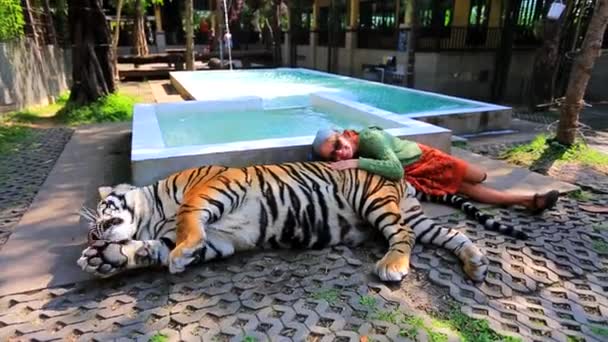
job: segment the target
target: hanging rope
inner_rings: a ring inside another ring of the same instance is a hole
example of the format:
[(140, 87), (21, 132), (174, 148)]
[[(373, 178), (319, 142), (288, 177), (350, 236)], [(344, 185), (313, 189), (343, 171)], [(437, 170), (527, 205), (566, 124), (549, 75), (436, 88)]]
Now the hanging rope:
[(231, 71), (232, 69), (232, 59), (231, 52), (232, 44), (231, 35), (229, 27), (228, 14), (228, 10), (226, 2), (226, 0), (223, 0), (224, 8), (224, 13), (226, 28), (226, 40), (228, 47), (229, 63), (229, 67)]

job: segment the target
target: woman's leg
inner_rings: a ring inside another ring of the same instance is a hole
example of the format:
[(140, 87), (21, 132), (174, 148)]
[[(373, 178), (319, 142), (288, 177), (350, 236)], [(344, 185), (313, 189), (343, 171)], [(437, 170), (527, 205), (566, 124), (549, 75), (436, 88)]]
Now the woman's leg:
[(554, 190), (542, 195), (528, 194), (518, 194), (497, 190), (481, 184), (474, 184), (463, 182), (458, 192), (465, 195), (471, 199), (481, 203), (501, 205), (520, 205), (532, 210), (536, 211), (551, 207), (555, 204), (559, 195), (557, 191)]
[(471, 183), (474, 184), (481, 183), (485, 181), (487, 177), (487, 172), (482, 169), (467, 162), (467, 165), (463, 180), (465, 182)]

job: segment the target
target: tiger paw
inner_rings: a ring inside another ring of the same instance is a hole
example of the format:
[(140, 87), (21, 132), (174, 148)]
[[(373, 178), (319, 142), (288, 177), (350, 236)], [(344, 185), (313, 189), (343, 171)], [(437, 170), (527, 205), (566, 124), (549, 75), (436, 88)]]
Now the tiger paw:
[(126, 244), (123, 242), (113, 242), (97, 240), (83, 251), (81, 256), (76, 263), (81, 267), (81, 269), (96, 276), (104, 278), (109, 277), (127, 269), (129, 259), (125, 252), (124, 248)]
[(174, 274), (176, 273), (180, 273), (184, 271), (186, 266), (193, 262), (195, 258), (194, 255), (197, 248), (188, 248), (180, 246), (176, 246), (171, 252), (169, 258), (169, 269), (170, 273)]
[(485, 255), (480, 253), (471, 257), (463, 266), (465, 272), (474, 283), (480, 283), (484, 281), (486, 277), (489, 265), (489, 261)]
[(403, 253), (395, 251), (389, 251), (383, 258), (376, 263), (375, 272), (379, 277), (383, 281), (401, 281), (409, 272), (409, 256)]

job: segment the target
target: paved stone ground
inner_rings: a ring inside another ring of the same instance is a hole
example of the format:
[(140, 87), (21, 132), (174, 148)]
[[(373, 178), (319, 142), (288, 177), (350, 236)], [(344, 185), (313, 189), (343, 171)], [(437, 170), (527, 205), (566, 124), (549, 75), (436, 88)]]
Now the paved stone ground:
[(17, 146), (20, 152), (0, 155), (0, 250), (11, 234), (12, 228), (16, 225), (31, 203), (39, 189), (45, 180), (72, 134), (73, 130), (66, 128), (51, 128), (47, 129), (32, 129), (32, 133), (27, 140)]
[[(394, 311), (425, 317), (424, 312), (445, 311), (451, 301), (456, 301), (467, 316), (487, 319), (493, 329), (520, 336), (527, 341), (605, 341), (608, 330), (608, 229), (605, 214), (586, 213), (578, 207), (582, 204), (608, 205), (608, 194), (595, 194), (586, 199), (563, 198), (556, 208), (540, 216), (530, 216), (518, 210), (494, 209), (494, 213), (503, 221), (523, 228), (533, 237), (528, 241), (515, 241), (494, 233), (481, 230), (480, 226), (457, 214), (436, 218), (439, 222), (461, 229), (484, 250), (491, 262), (488, 280), (478, 288), (466, 280), (456, 259), (442, 250), (417, 245), (412, 259), (413, 271), (400, 285), (379, 284), (371, 272), (373, 263), (383, 255), (383, 243), (375, 242), (361, 248), (351, 249), (343, 247), (314, 251), (268, 251), (245, 254), (195, 267), (180, 275), (170, 275), (164, 270), (146, 270), (123, 275), (107, 280), (97, 280), (25, 293), (0, 297), (0, 341), (84, 340), (147, 340), (159, 332), (176, 341), (268, 341), (358, 341), (363, 334), (371, 340), (431, 340), (428, 332), (395, 318)], [(453, 340), (459, 339), (448, 331), (438, 330)], [(486, 148), (499, 152), (501, 146)]]
[[(579, 204), (608, 205), (608, 196), (599, 194), (583, 201), (563, 198), (557, 207), (541, 216), (530, 216), (518, 210), (496, 209), (492, 211), (503, 221), (521, 227), (533, 237), (528, 241), (514, 241), (498, 234), (481, 230), (479, 226), (457, 214), (436, 218), (443, 224), (457, 227), (473, 239), (488, 255), (491, 265), (487, 281), (477, 288), (466, 280), (456, 259), (442, 250), (417, 245), (412, 259), (413, 271), (400, 285), (379, 284), (371, 272), (373, 263), (382, 256), (384, 246), (380, 241), (355, 249), (342, 247), (317, 251), (269, 251), (246, 254), (196, 267), (180, 275), (170, 275), (164, 270), (146, 270), (123, 275), (109, 280), (97, 280), (4, 297), (0, 297), (0, 340), (16, 341), (67, 340), (147, 340), (159, 332), (176, 341), (239, 341), (255, 339), (259, 341), (356, 341), (365, 334), (371, 340), (431, 340), (427, 331), (411, 325), (406, 321), (393, 319), (395, 311), (425, 317), (424, 312), (443, 312), (452, 300), (461, 305), (461, 312), (472, 317), (487, 319), (495, 330), (521, 336), (524, 340), (601, 341), (603, 329), (608, 329), (608, 227), (604, 224), (605, 216), (580, 211)], [(455, 341), (459, 338), (448, 331), (441, 331)]]
[[(382, 243), (352, 250), (344, 247), (303, 252), (273, 251), (251, 253), (196, 267), (180, 275), (169, 275), (164, 271), (142, 271), (109, 279), (0, 298), (0, 340), (110, 340), (116, 338), (146, 341), (159, 331), (174, 340), (197, 341), (242, 341), (249, 337), (262, 341), (358, 341), (363, 334), (374, 340), (403, 340), (406, 335), (423, 341), (429, 338), (423, 329), (418, 330), (404, 322), (394, 323), (384, 320), (395, 309), (408, 314), (445, 308), (446, 294), (462, 306), (461, 311), (472, 317), (488, 319), (492, 328), (522, 336), (526, 340), (554, 340), (601, 341), (604, 337), (596, 333), (608, 328), (608, 228), (603, 223), (606, 217), (581, 211), (576, 200), (564, 198), (556, 209), (536, 218), (515, 210), (494, 210), (502, 220), (521, 227), (533, 237), (528, 241), (515, 241), (494, 233), (481, 230), (479, 226), (456, 215), (441, 217), (440, 222), (463, 229), (487, 254), (491, 262), (489, 277), (483, 285), (476, 287), (467, 282), (455, 258), (439, 249), (417, 246), (412, 261), (415, 271), (399, 286), (390, 287), (377, 283), (371, 272), (372, 265), (382, 254)], [(585, 202), (608, 205), (608, 196), (598, 195)]]

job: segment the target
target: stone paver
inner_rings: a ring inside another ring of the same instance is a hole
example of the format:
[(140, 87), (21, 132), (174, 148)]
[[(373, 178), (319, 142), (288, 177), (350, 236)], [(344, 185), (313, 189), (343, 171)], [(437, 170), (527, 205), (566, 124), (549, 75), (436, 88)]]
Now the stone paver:
[(27, 140), (19, 144), (19, 152), (0, 155), (0, 251), (9, 238), (14, 228), (30, 205), (41, 186), (54, 166), (64, 147), (74, 131), (67, 128), (50, 128), (48, 129), (32, 129), (31, 134)]

